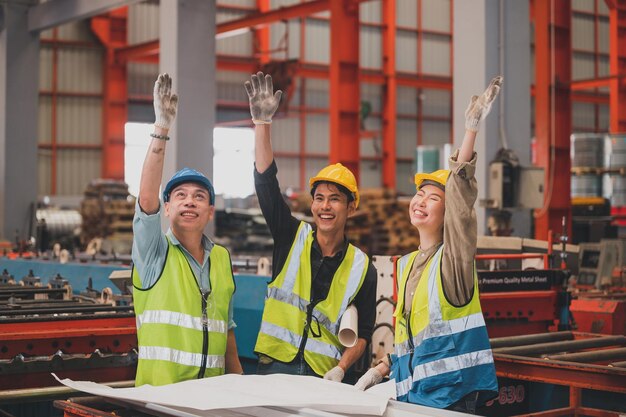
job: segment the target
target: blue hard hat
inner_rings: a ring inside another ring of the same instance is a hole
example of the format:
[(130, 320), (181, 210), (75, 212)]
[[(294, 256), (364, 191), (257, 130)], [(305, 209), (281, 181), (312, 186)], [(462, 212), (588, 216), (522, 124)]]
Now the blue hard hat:
[(202, 173), (196, 170), (186, 167), (185, 167), (174, 174), (165, 187), (163, 191), (163, 201), (168, 202), (172, 190), (180, 184), (192, 182), (202, 185), (209, 192), (210, 200), (210, 204), (214, 206), (215, 200), (215, 194), (213, 186), (209, 179)]

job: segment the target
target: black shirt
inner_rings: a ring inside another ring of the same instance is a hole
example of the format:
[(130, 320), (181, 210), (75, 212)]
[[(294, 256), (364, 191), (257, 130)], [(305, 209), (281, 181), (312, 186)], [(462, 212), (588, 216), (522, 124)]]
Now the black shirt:
[[(274, 160), (271, 166), (263, 173), (254, 170), (256, 192), (260, 207), (267, 223), (274, 241), (273, 257), (272, 261), (273, 269), (273, 280), (283, 268), (296, 235), (301, 221), (291, 215), (291, 211), (282, 196), (277, 177), (277, 167)], [(312, 278), (311, 299), (313, 303), (323, 300), (327, 297), (333, 277), (344, 257), (348, 246), (348, 241), (344, 238), (344, 248), (331, 257), (323, 257), (314, 233), (314, 239), (311, 251), (311, 272)], [(376, 316), (377, 271), (370, 261), (363, 283), (355, 297), (353, 302), (358, 312), (358, 336), (370, 343)]]

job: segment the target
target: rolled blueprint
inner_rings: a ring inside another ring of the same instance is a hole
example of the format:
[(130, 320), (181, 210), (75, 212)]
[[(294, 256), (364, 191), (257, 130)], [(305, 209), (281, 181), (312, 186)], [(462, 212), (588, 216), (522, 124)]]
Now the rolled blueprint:
[(354, 305), (350, 305), (343, 314), (340, 323), (339, 331), (338, 336), (340, 343), (347, 348), (355, 346), (358, 339), (358, 313), (356, 308)]

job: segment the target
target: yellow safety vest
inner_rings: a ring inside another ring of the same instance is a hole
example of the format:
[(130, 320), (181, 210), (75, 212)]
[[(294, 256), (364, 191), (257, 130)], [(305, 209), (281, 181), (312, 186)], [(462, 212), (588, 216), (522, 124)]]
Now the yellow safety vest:
[(395, 354), (392, 360), (392, 375), (395, 380), (398, 400), (439, 408), (445, 408), (455, 403), (471, 392), (479, 391), (479, 404), (497, 394), (497, 382), (492, 353), (480, 304), (477, 280), (475, 275), (473, 297), (465, 306), (457, 307), (449, 303), (444, 294), (441, 276), (442, 245), (431, 258), (423, 272), (413, 299), (408, 319), (405, 313), (405, 292), (409, 274), (418, 251), (398, 259), (397, 273), (400, 278), (397, 305), (394, 315), (396, 320), (395, 341)]
[(151, 288), (141, 289), (141, 279), (136, 269), (133, 268), (134, 300), (139, 348), (139, 358), (136, 379), (137, 387), (144, 384), (163, 385), (193, 379), (225, 374), (225, 356), (227, 340), (229, 306), (235, 287), (229, 252), (222, 246), (214, 245), (209, 255), (210, 267), (209, 278), (211, 291), (203, 295), (189, 263), (182, 250), (168, 240), (168, 250), (163, 270), (159, 279)]
[(311, 323), (307, 325), (307, 312), (310, 303), (311, 281), (311, 267), (310, 260), (313, 235), (311, 225), (301, 222), (284, 266), (276, 278), (269, 284), (260, 331), (254, 351), (280, 361), (288, 363), (295, 358), (305, 337), (304, 357), (308, 365), (320, 376), (338, 364), (344, 349), (337, 337), (341, 317), (358, 292), (363, 282), (369, 263), (368, 257), (359, 249), (349, 244), (345, 257), (334, 275), (327, 298), (313, 307)]

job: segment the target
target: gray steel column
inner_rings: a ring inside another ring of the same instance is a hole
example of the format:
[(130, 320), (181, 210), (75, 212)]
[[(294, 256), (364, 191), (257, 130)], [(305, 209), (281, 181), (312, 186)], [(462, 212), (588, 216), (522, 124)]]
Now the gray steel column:
[(29, 1), (0, 3), (0, 92), (0, 238), (13, 240), (16, 233), (20, 239), (27, 239), (33, 210), (36, 203), (38, 188), (37, 144), (39, 69), (39, 32), (29, 33), (27, 23)]
[[(472, 95), (481, 93), (493, 77), (499, 74), (504, 75), (504, 87), (490, 114), (481, 128), (476, 143), (478, 157), (476, 177), (479, 189), (479, 200), (486, 198), (488, 165), (502, 146), (501, 135), (503, 131), (509, 148), (515, 152), (523, 166), (530, 166), (531, 117), (530, 112), (530, 85), (531, 79), (529, 5), (528, 0), (511, 1), (499, 0), (454, 1), (453, 50), (454, 54), (453, 93), (454, 147), (460, 146), (464, 131), (464, 112)], [(512, 225), (516, 236), (530, 237), (530, 223), (532, 214), (529, 210), (513, 211)], [(486, 234), (486, 210), (476, 203), (479, 234)], [(500, 118), (500, 100), (505, 105)]]
[(179, 103), (176, 121), (170, 131), (171, 138), (166, 154), (163, 183), (167, 181), (175, 171), (185, 166), (199, 170), (213, 181), (213, 130), (216, 119), (216, 84), (215, 80), (216, 64), (215, 40), (216, 32), (216, 0), (168, 0), (160, 2), (160, 73), (167, 72), (173, 77), (173, 89), (179, 96)]

